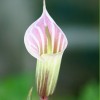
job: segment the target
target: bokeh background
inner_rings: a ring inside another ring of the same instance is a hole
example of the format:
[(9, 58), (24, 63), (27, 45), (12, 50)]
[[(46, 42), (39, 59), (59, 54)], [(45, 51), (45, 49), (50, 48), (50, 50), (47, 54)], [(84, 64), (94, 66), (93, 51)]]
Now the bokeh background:
[[(98, 27), (99, 19), (99, 0), (46, 0), (47, 7), (48, 11), (52, 17), (56, 22), (62, 29), (66, 35), (68, 39), (69, 45), (68, 43), (68, 47), (64, 53), (62, 61), (61, 68), (57, 85), (56, 89), (53, 95), (51, 97), (50, 95), (50, 100), (100, 100), (99, 95), (99, 36), (98, 38), (99, 32), (99, 25)], [(29, 91), (32, 86), (33, 86), (33, 100), (39, 100), (36, 89), (35, 75), (36, 59), (31, 56), (26, 50), (24, 44), (24, 36), (25, 32), (29, 25), (39, 18), (42, 12), (42, 0), (0, 0), (0, 100), (26, 100)]]

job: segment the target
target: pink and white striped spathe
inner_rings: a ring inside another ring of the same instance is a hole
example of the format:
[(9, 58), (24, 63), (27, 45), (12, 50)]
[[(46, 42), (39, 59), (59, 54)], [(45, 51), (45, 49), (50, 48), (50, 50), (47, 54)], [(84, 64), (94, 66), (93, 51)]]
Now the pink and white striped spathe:
[[(62, 52), (66, 49), (68, 42), (66, 37), (62, 30), (61, 30), (51, 17), (46, 9), (45, 2), (45, 0), (44, 1), (44, 3), (43, 12), (40, 18), (30, 25), (28, 29), (27, 29), (24, 37), (24, 41), (26, 48), (31, 55), (38, 59), (39, 59), (42, 54), (48, 54), (48, 47), (50, 44), (49, 42), (51, 42), (51, 50), (51, 54)], [(46, 31), (50, 32), (49, 33), (49, 38), (47, 35)], [(51, 41), (48, 40), (51, 39)]]

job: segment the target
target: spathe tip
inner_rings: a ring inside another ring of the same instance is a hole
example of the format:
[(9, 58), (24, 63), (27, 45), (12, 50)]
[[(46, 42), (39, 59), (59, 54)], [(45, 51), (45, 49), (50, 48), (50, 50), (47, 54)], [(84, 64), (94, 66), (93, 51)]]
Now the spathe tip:
[(43, 0), (43, 12), (46, 8), (46, 4), (45, 0)]

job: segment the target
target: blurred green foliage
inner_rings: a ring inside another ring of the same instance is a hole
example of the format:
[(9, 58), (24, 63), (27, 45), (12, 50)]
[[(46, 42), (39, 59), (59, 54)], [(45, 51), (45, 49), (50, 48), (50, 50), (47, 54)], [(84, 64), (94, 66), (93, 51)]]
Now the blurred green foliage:
[(92, 81), (94, 82), (91, 82), (86, 85), (85, 86), (82, 90), (81, 94), (80, 95), (79, 100), (100, 100), (99, 94), (99, 90), (100, 90), (99, 86), (96, 82)]
[[(21, 74), (21, 75), (14, 77), (10, 77), (10, 80), (9, 78), (5, 80), (7, 81), (2, 81), (0, 84), (0, 100), (26, 100), (28, 95), (28, 93), (31, 87), (33, 86), (33, 93), (32, 91), (33, 95), (32, 93), (33, 97), (33, 100), (39, 100), (39, 98), (36, 90), (35, 77), (32, 77), (35, 75), (29, 74)], [(52, 95), (50, 98), (50, 100), (100, 100), (99, 95), (99, 91), (98, 84), (94, 81), (92, 82), (90, 82), (87, 84), (82, 88), (80, 93), (78, 97), (72, 95), (68, 96), (70, 95), (61, 95), (63, 96), (59, 95)]]
[(6, 81), (4, 81), (1, 83), (0, 84), (0, 100), (26, 100), (28, 95), (28, 92), (32, 86), (33, 85), (33, 88), (34, 100), (38, 100), (36, 99), (37, 95), (35, 86), (35, 82), (34, 81), (34, 86), (32, 83), (33, 78), (32, 75), (28, 74), (29, 75), (24, 74), (26, 75), (22, 74), (24, 75), (20, 75), (16, 77), (12, 77), (12, 79), (10, 76), (10, 79), (6, 79)]
[[(99, 71), (99, 62), (98, 39), (98, 19), (99, 21), (98, 15), (98, 11), (99, 5), (98, 0), (47, 0), (47, 3), (46, 1), (48, 11), (52, 17), (65, 33), (68, 39), (69, 44), (64, 55), (63, 54), (62, 64), (60, 72), (58, 86), (56, 90), (52, 96), (50, 96), (50, 100), (100, 100), (99, 96), (99, 92), (98, 83), (94, 82), (99, 80), (98, 75), (99, 77), (98, 69)], [(39, 100), (39, 97), (36, 90), (35, 78), (33, 74), (35, 74), (35, 70), (34, 71), (35, 64), (36, 61), (29, 55), (25, 48), (23, 39), (24, 37), (25, 31), (30, 24), (40, 17), (42, 10), (42, 0), (0, 0), (0, 100), (26, 100), (27, 98), (28, 93), (31, 87), (33, 86), (33, 100)], [(32, 73), (30, 70), (34, 70)], [(94, 80), (95, 81), (91, 81), (89, 80)]]

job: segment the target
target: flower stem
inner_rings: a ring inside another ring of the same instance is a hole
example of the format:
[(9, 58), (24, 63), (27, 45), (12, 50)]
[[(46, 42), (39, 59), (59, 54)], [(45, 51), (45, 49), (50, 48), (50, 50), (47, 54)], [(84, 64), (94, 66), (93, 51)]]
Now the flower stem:
[(40, 100), (48, 100), (48, 97), (41, 97)]

